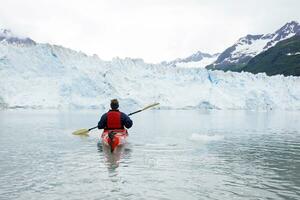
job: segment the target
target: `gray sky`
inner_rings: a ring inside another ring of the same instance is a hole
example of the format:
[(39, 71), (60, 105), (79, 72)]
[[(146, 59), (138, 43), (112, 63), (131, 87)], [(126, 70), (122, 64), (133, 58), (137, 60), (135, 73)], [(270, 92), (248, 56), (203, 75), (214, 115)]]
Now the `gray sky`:
[(96, 53), (101, 58), (107, 60), (117, 56), (122, 57), (142, 58), (148, 62), (156, 62), (188, 56), (199, 50), (210, 53), (217, 53), (232, 45), (239, 38), (247, 34), (257, 34), (273, 32), (289, 21), (294, 20), (300, 22), (300, 0), (294, 0), (63, 0), (0, 0), (0, 28), (9, 28), (15, 33), (28, 36), (38, 42), (46, 42), (65, 46), (76, 50), (80, 50), (90, 55)]

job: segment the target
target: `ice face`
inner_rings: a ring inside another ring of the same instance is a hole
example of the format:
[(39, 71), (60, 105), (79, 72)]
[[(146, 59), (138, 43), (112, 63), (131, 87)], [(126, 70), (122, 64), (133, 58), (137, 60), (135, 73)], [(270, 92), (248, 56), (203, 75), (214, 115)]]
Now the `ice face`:
[(113, 98), (120, 98), (120, 107), (133, 109), (155, 102), (160, 102), (161, 108), (166, 109), (238, 109), (257, 110), (280, 109), (300, 109), (300, 78), (279, 76), (268, 77), (264, 74), (255, 75), (248, 73), (239, 73), (215, 71), (209, 71), (205, 69), (189, 68), (178, 68), (144, 63), (143, 59), (122, 59), (116, 58), (111, 61), (104, 61), (95, 56), (88, 56), (82, 53), (58, 46), (46, 44), (40, 44), (29, 46), (23, 46), (4, 43), (0, 43), (0, 91), (1, 107), (52, 108), (108, 108), (109, 100)]

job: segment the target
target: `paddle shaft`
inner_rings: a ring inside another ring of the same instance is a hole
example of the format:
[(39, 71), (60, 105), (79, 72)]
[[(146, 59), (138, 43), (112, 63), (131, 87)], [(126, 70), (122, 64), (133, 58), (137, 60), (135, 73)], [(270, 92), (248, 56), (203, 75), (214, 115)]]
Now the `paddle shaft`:
[(96, 127), (93, 127), (87, 130), (90, 131), (97, 128), (99, 126), (94, 126)]
[(127, 115), (130, 116), (132, 115), (140, 112), (144, 110), (141, 110), (143, 109), (136, 111), (129, 114)]
[(152, 104), (148, 106), (147, 106), (144, 108), (137, 111), (133, 112), (127, 115), (129, 116), (140, 112), (155, 106), (159, 105), (159, 103), (155, 103), (153, 104)]

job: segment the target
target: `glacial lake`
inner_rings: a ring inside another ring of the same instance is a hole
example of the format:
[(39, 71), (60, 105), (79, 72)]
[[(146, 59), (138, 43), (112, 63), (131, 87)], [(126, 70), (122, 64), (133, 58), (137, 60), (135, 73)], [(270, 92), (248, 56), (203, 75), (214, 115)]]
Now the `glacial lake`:
[(96, 125), (102, 113), (96, 110), (71, 112), (15, 110), (0, 111), (0, 199), (8, 200), (13, 199), (25, 200), (36, 199), (51, 200), (70, 199), (74, 200), (111, 199), (176, 199), (180, 200), (207, 199), (300, 199), (300, 111), (230, 111), (208, 110), (149, 110), (132, 116), (135, 125), (129, 131), (128, 144), (116, 154), (111, 154), (103, 150), (98, 138), (100, 130), (91, 131), (90, 137), (81, 137), (70, 134), (75, 130), (82, 128), (89, 128)]

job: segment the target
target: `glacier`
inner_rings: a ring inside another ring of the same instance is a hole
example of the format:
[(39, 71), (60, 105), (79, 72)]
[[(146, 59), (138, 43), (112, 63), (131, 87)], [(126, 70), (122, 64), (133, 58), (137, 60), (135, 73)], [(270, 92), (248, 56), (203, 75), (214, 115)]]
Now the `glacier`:
[(88, 56), (82, 52), (78, 52), (61, 46), (36, 43), (10, 43), (3, 40), (0, 44), (0, 108), (61, 109), (108, 109), (110, 99), (115, 98), (120, 99), (120, 108), (132, 110), (153, 102), (160, 102), (160, 109), (232, 109), (255, 110), (268, 110), (273, 109), (300, 110), (300, 77), (286, 77), (279, 75), (270, 77), (265, 74), (258, 74), (212, 71), (201, 68), (176, 68), (159, 64), (146, 63), (141, 59), (123, 58), (115, 58), (110, 61), (104, 61), (96, 55)]

